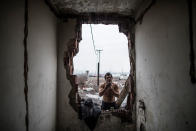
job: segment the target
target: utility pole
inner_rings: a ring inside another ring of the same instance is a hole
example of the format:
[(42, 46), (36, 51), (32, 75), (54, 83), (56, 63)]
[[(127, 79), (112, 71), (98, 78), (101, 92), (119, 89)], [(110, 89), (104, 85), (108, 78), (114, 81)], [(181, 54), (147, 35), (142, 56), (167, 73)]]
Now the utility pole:
[(104, 51), (102, 50), (97, 50), (99, 49), (95, 50), (98, 52), (98, 63), (97, 76), (97, 85), (99, 88), (99, 76), (100, 64), (100, 55), (101, 51)]

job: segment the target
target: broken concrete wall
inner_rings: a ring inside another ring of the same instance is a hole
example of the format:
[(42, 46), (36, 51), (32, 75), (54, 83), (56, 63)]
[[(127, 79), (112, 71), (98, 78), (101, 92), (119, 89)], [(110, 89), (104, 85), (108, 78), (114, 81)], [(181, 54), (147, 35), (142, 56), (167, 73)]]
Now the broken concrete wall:
[(71, 106), (69, 102), (70, 100), (68, 96), (72, 88), (71, 84), (67, 77), (66, 72), (66, 70), (64, 66), (64, 58), (65, 54), (68, 50), (68, 46), (70, 46), (70, 44), (74, 44), (74, 41), (76, 37), (75, 26), (76, 28), (76, 20), (74, 19), (70, 19), (66, 22), (60, 21), (58, 24), (58, 108), (57, 130), (59, 131), (63, 131), (84, 130), (88, 130), (88, 129), (84, 123), (78, 119), (78, 115), (77, 114)]
[[(57, 130), (60, 131), (78, 131), (76, 130), (84, 131), (88, 131), (89, 129), (83, 120), (79, 120), (78, 115), (78, 113), (74, 110), (75, 108), (74, 106), (70, 106), (77, 101), (73, 98), (73, 96), (70, 97), (70, 91), (74, 94), (72, 89), (77, 87), (72, 87), (74, 80), (72, 80), (71, 74), (73, 73), (70, 60), (64, 59), (68, 57), (65, 55), (69, 55), (70, 49), (74, 48), (75, 44), (75, 39), (77, 38), (77, 34), (76, 31), (80, 30), (75, 28), (79, 27), (78, 28), (81, 26), (76, 26), (77, 23), (75, 19), (70, 19), (67, 21), (62, 22), (64, 21), (59, 22), (58, 27), (58, 111)], [(107, 131), (112, 130), (116, 131), (119, 130), (125, 131), (133, 129), (134, 131), (134, 125), (130, 123), (121, 123), (121, 119), (118, 117), (110, 115), (112, 114), (106, 115), (102, 114), (102, 115), (101, 119), (100, 117), (95, 128), (95, 131), (99, 131), (103, 130)], [(67, 67), (68, 66), (70, 66), (70, 69)], [(64, 65), (68, 63), (66, 66)]]
[[(55, 131), (56, 109), (56, 76), (57, 64), (56, 41), (56, 18), (50, 10), (42, 0), (35, 1), (31, 0), (29, 2), (29, 18), (27, 42), (27, 50), (28, 56), (26, 61), (29, 67), (27, 84), (28, 84), (28, 91), (27, 95), (28, 109), (29, 115), (26, 116), (29, 121), (29, 131), (37, 130), (40, 131)], [(25, 61), (24, 56), (24, 44), (23, 46), (24, 35), (25, 19), (24, 21), (25, 13), (25, 0), (13, 1), (7, 0), (1, 2), (0, 7), (1, 12), (0, 19), (1, 19), (0, 24), (1, 35), (0, 40), (1, 45), (0, 52), (1, 63), (0, 64), (0, 104), (1, 102), (0, 111), (0, 130), (5, 131), (23, 131), (27, 130), (27, 124), (25, 124), (26, 107), (24, 90), (25, 86), (24, 74), (24, 65)]]
[[(188, 5), (186, 0), (176, 0), (172, 1), (166, 0), (157, 0), (156, 2), (144, 16), (142, 24), (137, 23), (136, 30), (136, 41), (136, 76), (137, 116), (137, 129), (139, 130), (140, 125), (142, 122), (147, 131), (172, 131), (176, 130), (180, 131), (191, 130), (196, 130), (196, 98), (195, 100), (196, 85), (191, 82), (189, 73), (190, 69), (190, 62), (189, 55), (190, 51), (189, 32), (189, 24)], [(139, 100), (143, 100), (146, 106), (144, 116), (146, 116), (146, 121), (139, 110), (138, 106)], [(196, 23), (195, 14), (196, 2), (194, 2), (194, 32), (196, 31), (195, 27)], [(194, 49), (196, 52), (196, 44), (194, 40)], [(194, 33), (194, 39), (196, 36)]]

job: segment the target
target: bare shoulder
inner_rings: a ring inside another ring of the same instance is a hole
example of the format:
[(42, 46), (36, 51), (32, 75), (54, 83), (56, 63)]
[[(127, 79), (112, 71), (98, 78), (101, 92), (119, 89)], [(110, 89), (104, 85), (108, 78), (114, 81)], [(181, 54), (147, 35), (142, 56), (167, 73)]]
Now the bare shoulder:
[(118, 85), (116, 83), (112, 83), (113, 86), (118, 88)]
[(105, 87), (105, 83), (104, 83), (100, 85), (99, 88), (101, 88)]

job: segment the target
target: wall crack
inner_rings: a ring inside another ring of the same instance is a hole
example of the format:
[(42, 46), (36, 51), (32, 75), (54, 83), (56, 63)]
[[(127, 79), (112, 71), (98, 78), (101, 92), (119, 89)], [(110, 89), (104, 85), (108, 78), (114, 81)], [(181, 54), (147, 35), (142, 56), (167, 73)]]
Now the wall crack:
[(187, 0), (188, 4), (189, 21), (189, 35), (190, 51), (189, 57), (190, 59), (190, 70), (189, 74), (191, 78), (191, 82), (194, 84), (196, 83), (195, 68), (195, 61), (194, 48), (193, 33), (193, 13), (192, 0)]
[(23, 42), (24, 48), (24, 84), (25, 82), (24, 89), (25, 100), (26, 108), (25, 123), (26, 127), (26, 131), (29, 131), (29, 111), (28, 96), (28, 55), (27, 46), (28, 30), (28, 0), (25, 0), (25, 6), (24, 10), (25, 8), (24, 17), (24, 38)]

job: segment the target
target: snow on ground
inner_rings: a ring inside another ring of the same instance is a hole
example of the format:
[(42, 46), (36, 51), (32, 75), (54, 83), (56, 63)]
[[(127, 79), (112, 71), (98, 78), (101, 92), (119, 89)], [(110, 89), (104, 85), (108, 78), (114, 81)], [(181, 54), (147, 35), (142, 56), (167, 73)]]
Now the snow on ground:
[(93, 91), (94, 89), (91, 87), (86, 87), (88, 88), (84, 88), (83, 90), (89, 92), (89, 91)]

